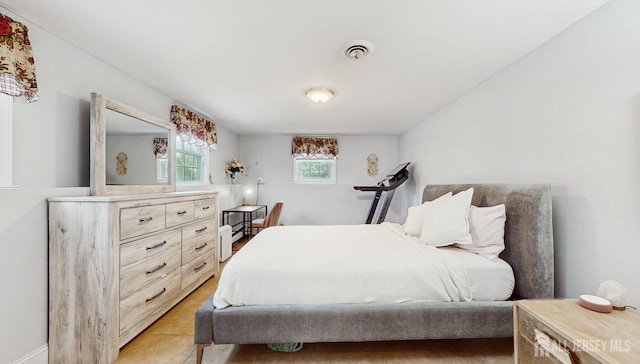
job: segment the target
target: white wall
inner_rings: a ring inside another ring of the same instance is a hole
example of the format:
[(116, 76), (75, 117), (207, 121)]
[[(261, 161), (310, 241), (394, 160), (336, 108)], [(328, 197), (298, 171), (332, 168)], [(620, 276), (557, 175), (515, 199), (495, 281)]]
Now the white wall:
[(500, 182), (509, 183), (551, 183), (553, 187), (554, 229), (556, 260), (556, 296), (575, 297), (584, 293), (595, 294), (599, 283), (607, 279), (618, 280), (630, 289), (631, 304), (640, 305), (640, 281), (637, 275), (637, 259), (640, 254), (637, 229), (640, 224), (640, 82), (640, 1), (618, 0), (610, 3), (570, 28), (402, 136), (399, 143), (400, 159), (416, 159), (414, 201), (420, 200), (419, 194), (426, 183)]
[[(12, 363), (35, 352), (40, 353), (47, 341), (48, 313), (47, 216), (46, 197), (84, 195), (89, 193), (89, 117), (90, 92), (98, 92), (160, 118), (168, 119), (171, 99), (84, 53), (17, 15), (2, 9), (3, 13), (27, 25), (34, 52), (38, 84), (41, 98), (37, 103), (27, 104), (22, 98), (14, 101), (14, 181), (19, 187), (15, 189), (0, 189), (0, 287), (3, 293), (0, 302), (0, 363)], [(216, 153), (237, 154), (238, 136), (223, 127), (219, 131), (220, 142), (218, 152), (212, 152), (212, 164), (218, 163)]]
[(218, 145), (216, 150), (211, 152), (210, 157), (210, 174), (212, 177), (213, 184), (219, 185), (231, 183), (225, 177), (225, 166), (233, 157), (237, 158), (239, 149), (239, 136), (222, 125), (218, 122), (217, 127)]
[(168, 120), (171, 99), (156, 92), (143, 84), (78, 50), (38, 27), (15, 16), (16, 20), (23, 21), (28, 27), (34, 54), (38, 85), (41, 98), (36, 103), (28, 104), (22, 99), (17, 99), (14, 104), (14, 183), (20, 186), (47, 186), (72, 187), (89, 185), (89, 112), (91, 92), (98, 92), (155, 116)]
[(29, 188), (7, 189), (0, 188), (0, 287), (3, 291), (0, 304), (0, 363), (11, 363), (47, 343), (48, 313), (48, 231), (46, 198), (57, 196), (80, 196), (88, 194), (89, 188)]
[[(248, 187), (255, 189), (257, 177), (263, 177), (264, 184), (260, 186), (259, 203), (271, 206), (276, 202), (281, 200), (285, 202), (280, 221), (286, 225), (318, 224), (357, 224), (364, 223), (374, 194), (353, 190), (354, 185), (373, 185), (398, 164), (397, 151), (397, 137), (361, 136), (337, 136), (339, 147), (339, 156), (337, 162), (337, 184), (324, 186), (297, 184), (293, 184), (293, 164), (291, 154), (292, 135), (276, 135), (274, 136), (240, 136), (240, 161), (248, 168), (246, 176), (241, 178)], [(369, 177), (367, 173), (367, 156), (372, 153), (378, 154), (379, 162), (379, 174), (375, 177)], [(398, 221), (397, 210), (394, 203), (387, 214), (387, 221)], [(255, 203), (253, 195), (248, 202)]]

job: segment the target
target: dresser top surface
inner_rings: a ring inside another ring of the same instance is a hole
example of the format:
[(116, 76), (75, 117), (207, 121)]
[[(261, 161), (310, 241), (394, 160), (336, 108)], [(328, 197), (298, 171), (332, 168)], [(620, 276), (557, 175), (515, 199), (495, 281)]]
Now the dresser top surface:
[(47, 198), (47, 202), (119, 202), (137, 200), (162, 199), (178, 197), (197, 197), (209, 195), (213, 196), (219, 193), (216, 191), (182, 191), (178, 192), (173, 192), (150, 194), (113, 195), (95, 196), (82, 196), (60, 197)]

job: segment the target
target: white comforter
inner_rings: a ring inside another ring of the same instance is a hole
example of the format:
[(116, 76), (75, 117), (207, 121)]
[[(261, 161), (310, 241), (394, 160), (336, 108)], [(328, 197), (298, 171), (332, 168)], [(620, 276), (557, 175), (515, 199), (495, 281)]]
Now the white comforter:
[(402, 234), (402, 226), (395, 224), (384, 223), (379, 225), (305, 226), (272, 227), (260, 233), (230, 259), (223, 270), (214, 298), (214, 305), (218, 308), (247, 305), (357, 303), (390, 303), (432, 301), (470, 301), (472, 297), (468, 276), (451, 252), (422, 244)]

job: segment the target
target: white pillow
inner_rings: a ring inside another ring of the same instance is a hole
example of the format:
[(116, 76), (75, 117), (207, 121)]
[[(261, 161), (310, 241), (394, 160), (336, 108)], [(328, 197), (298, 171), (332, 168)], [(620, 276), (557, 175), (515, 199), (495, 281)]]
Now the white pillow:
[(409, 235), (420, 237), (422, 228), (424, 213), (424, 208), (429, 205), (435, 204), (451, 197), (453, 192), (449, 192), (431, 201), (425, 201), (423, 204), (415, 206), (409, 208), (407, 218), (404, 225), (404, 234)]
[(473, 188), (470, 188), (436, 204), (427, 205), (424, 211), (424, 215), (420, 240), (428, 245), (439, 246), (451, 245), (455, 243), (464, 244), (471, 244), (471, 237), (469, 231), (469, 220), (468, 222), (470, 204), (473, 194)]
[(472, 244), (455, 244), (459, 248), (470, 251), (493, 260), (497, 259), (499, 254), (505, 249), (504, 238), (504, 231), (506, 219), (506, 213), (505, 204), (488, 207), (481, 207), (471, 206), (469, 216), (470, 232), (472, 240)]

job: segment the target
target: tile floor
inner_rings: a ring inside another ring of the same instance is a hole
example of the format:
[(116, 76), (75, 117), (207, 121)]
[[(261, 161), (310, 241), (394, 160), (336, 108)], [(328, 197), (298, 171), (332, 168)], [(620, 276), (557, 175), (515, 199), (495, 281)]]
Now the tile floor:
[[(270, 350), (264, 345), (213, 345), (205, 349), (203, 364), (244, 363), (432, 363), (513, 363), (512, 339), (501, 339), (451, 340), (438, 340), (360, 343), (307, 343), (298, 353), (277, 353)], [(197, 309), (217, 288), (219, 275), (210, 279), (166, 314), (124, 347), (121, 350), (116, 364), (140, 364), (144, 363), (163, 364), (195, 364), (195, 347), (193, 343), (194, 316)], [(244, 245), (246, 241), (234, 243), (233, 248), (234, 253)], [(222, 262), (220, 269), (224, 266)]]

